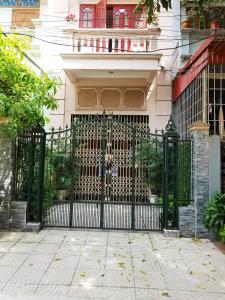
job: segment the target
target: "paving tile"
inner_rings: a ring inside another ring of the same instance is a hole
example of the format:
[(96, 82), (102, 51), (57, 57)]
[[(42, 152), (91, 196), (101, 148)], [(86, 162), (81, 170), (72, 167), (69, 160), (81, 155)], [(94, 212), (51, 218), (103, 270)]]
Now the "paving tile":
[(22, 295), (33, 295), (38, 286), (37, 284), (14, 284), (8, 283), (10, 284), (6, 284), (2, 292), (6, 294), (15, 295), (15, 296)]
[(108, 241), (108, 245), (116, 246), (127, 245), (130, 243), (129, 236), (127, 235), (128, 236), (121, 237), (109, 236)]
[(62, 235), (51, 234), (47, 233), (49, 234), (45, 235), (41, 241), (42, 244), (62, 244), (62, 243), (65, 239), (66, 235), (65, 237), (63, 233), (60, 234)]
[(225, 264), (220, 262), (221, 261), (215, 261), (214, 259), (213, 263), (213, 267), (214, 265), (217, 273), (218, 271), (218, 275), (219, 273), (224, 279), (225, 277)]
[(163, 275), (159, 272), (154, 272), (150, 270), (146, 270), (140, 269), (134, 271), (134, 275), (135, 287), (138, 288), (151, 288), (162, 289), (166, 289), (166, 286), (165, 281)]
[(15, 243), (16, 242), (0, 242), (0, 252), (7, 252)]
[(158, 261), (154, 259), (143, 259), (134, 257), (133, 259), (132, 257), (132, 262), (134, 271), (144, 270), (142, 271), (146, 272), (148, 271), (151, 272), (160, 272), (160, 266)]
[(12, 278), (11, 278), (9, 283), (15, 284), (38, 284), (42, 278), (46, 270), (46, 268), (42, 268), (32, 265), (28, 266), (23, 266), (19, 268)]
[(180, 300), (179, 296), (176, 292), (163, 289), (144, 289), (136, 288), (135, 290), (136, 296), (136, 300), (163, 300), (167, 299), (174, 300)]
[(25, 262), (23, 266), (26, 267), (24, 266), (30, 267), (28, 266), (33, 266), (37, 268), (40, 267), (41, 269), (43, 268), (47, 268), (49, 264), (50, 264), (53, 259), (55, 255), (42, 254), (32, 253)]
[(206, 251), (201, 249), (193, 250), (185, 250), (182, 249), (179, 251), (182, 258), (185, 259), (189, 259), (193, 258), (195, 260), (200, 260), (198, 259), (205, 260), (210, 260), (220, 261), (224, 263), (225, 263), (225, 256), (223, 253), (216, 249), (217, 250)]
[(121, 287), (119, 288), (126, 287), (134, 287), (133, 272), (129, 270), (123, 269), (125, 270), (105, 270), (105, 273), (103, 279), (103, 286), (106, 287)]
[(48, 255), (56, 254), (59, 249), (60, 245), (58, 244), (39, 244), (33, 249), (32, 253), (36, 253)]
[(61, 236), (63, 232), (63, 235), (67, 235), (70, 231), (70, 229), (68, 228), (62, 228), (64, 229), (60, 228), (50, 228), (47, 232), (47, 234), (55, 235), (59, 235)]
[(83, 268), (88, 269), (88, 268), (93, 269), (98, 269), (103, 270), (105, 266), (105, 257), (103, 256), (88, 256), (84, 255), (79, 258), (79, 262), (78, 266), (79, 268)]
[(46, 272), (43, 277), (40, 283), (43, 284), (55, 284), (70, 285), (72, 281), (75, 270), (74, 268), (51, 268), (50, 266)]
[(191, 271), (187, 266), (183, 260), (159, 260), (159, 265), (161, 270), (163, 274), (172, 274), (180, 272), (183, 273), (190, 273)]
[(28, 232), (27, 233), (26, 232), (20, 240), (20, 242), (27, 243), (39, 243), (44, 237), (44, 235), (39, 233), (35, 233), (37, 234)]
[(129, 245), (115, 246), (109, 245), (107, 248), (107, 256), (117, 256), (126, 258), (131, 256), (130, 248)]
[(8, 281), (16, 271), (19, 268), (15, 266), (1, 266), (0, 269), (0, 283), (7, 283)]
[(105, 274), (103, 270), (89, 269), (82, 268), (78, 268), (75, 273), (72, 283), (72, 285), (79, 286), (87, 286), (91, 287), (93, 286), (97, 286), (101, 287), (103, 284), (103, 279), (105, 276)]
[(73, 244), (63, 244), (58, 248), (57, 253), (57, 255), (61, 255), (61, 254), (65, 255), (67, 254), (69, 255), (80, 256), (80, 255), (82, 251), (84, 246), (83, 245)]
[(171, 271), (170, 273), (165, 273), (164, 276), (168, 289), (183, 290), (189, 290), (196, 291), (200, 291), (202, 288), (201, 282), (199, 277), (195, 276), (192, 274), (179, 271), (172, 273), (172, 277), (171, 275)]
[(217, 293), (213, 292), (215, 293), (198, 292), (188, 291), (177, 291), (177, 293), (180, 299), (183, 300), (194, 300), (192, 299), (201, 300), (224, 300), (225, 298), (225, 294)]
[(19, 242), (15, 244), (9, 249), (9, 252), (18, 253), (32, 253), (32, 252), (34, 249), (38, 244), (39, 243), (23, 243)]
[(67, 296), (73, 293), (69, 293), (69, 291), (71, 288), (71, 287), (67, 285), (47, 284), (41, 284), (41, 282), (38, 286), (38, 287), (35, 294), (37, 295), (46, 296), (44, 295), (51, 296), (56, 296), (60, 297), (63, 296)]
[(79, 257), (77, 256), (70, 256), (56, 255), (49, 266), (51, 268), (56, 268), (54, 269), (61, 268), (72, 268), (76, 269), (77, 265), (78, 265)]
[(0, 232), (0, 242), (15, 242), (22, 238), (24, 234), (23, 232)]
[(179, 250), (175, 249), (158, 249), (154, 251), (153, 250), (154, 257), (159, 260), (172, 259), (178, 260), (183, 258), (182, 257)]
[[(217, 267), (216, 266), (212, 261), (208, 259), (208, 260), (199, 259), (199, 260), (188, 258), (190, 259), (185, 259), (184, 261), (189, 271), (196, 274), (207, 274), (214, 273), (217, 271)], [(225, 263), (223, 267), (225, 270)], [(221, 266), (221, 261), (220, 264)]]
[(86, 241), (86, 237), (82, 236), (75, 236), (69, 235), (71, 236), (66, 236), (65, 240), (64, 240), (62, 245), (72, 244), (77, 245), (75, 244), (80, 245), (84, 245), (84, 244)]
[(102, 246), (88, 245), (90, 246), (84, 246), (84, 247), (81, 252), (81, 255), (84, 256), (105, 256), (106, 254), (106, 247)]
[(107, 241), (108, 241), (107, 237), (100, 237), (88, 236), (88, 239), (87, 237), (85, 245), (90, 246), (88, 245), (105, 246), (107, 245)]
[(73, 299), (91, 300), (95, 299), (100, 300), (113, 300), (118, 299), (135, 300), (135, 298), (134, 289), (128, 288), (108, 287), (85, 286), (84, 286), (73, 286), (68, 289), (68, 291), (67, 295), (73, 297)]
[(0, 294), (4, 288), (6, 284), (7, 283), (0, 283)]
[(195, 277), (198, 278), (199, 282), (198, 288), (203, 290), (204, 291), (213, 292), (224, 293), (224, 297), (225, 295), (225, 277), (223, 278), (215, 273), (213, 273), (208, 274), (203, 274), (197, 275), (199, 274), (194, 274)]
[(133, 269), (133, 264), (131, 258), (132, 257), (123, 258), (116, 256), (111, 257), (107, 256), (105, 262), (105, 269), (114, 270), (118, 270), (122, 271), (123, 270), (127, 270), (132, 271)]
[(2, 257), (0, 259), (0, 266), (4, 265), (13, 266), (21, 266), (27, 258), (28, 258), (29, 254), (15, 253), (7, 253)]

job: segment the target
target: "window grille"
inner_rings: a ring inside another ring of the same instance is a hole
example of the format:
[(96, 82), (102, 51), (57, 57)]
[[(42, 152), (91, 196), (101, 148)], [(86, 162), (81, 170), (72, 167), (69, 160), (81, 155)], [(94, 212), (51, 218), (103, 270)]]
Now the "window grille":
[(182, 94), (177, 100), (175, 104), (173, 105), (172, 110), (173, 117), (178, 131), (182, 138), (188, 138), (188, 129), (189, 125), (195, 122), (203, 120), (203, 71), (185, 90)]

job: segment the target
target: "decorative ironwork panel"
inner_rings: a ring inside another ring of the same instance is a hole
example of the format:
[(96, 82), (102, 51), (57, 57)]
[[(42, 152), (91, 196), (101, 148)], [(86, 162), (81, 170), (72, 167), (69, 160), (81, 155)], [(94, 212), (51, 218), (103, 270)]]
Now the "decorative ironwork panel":
[(147, 124), (141, 122), (146, 119), (135, 116), (137, 122), (131, 122), (131, 116), (103, 116), (85, 116), (74, 119), (73, 127), (62, 130), (53, 131), (46, 133), (42, 128), (35, 128), (18, 137), (15, 157), (14, 180), (15, 199), (28, 201), (28, 220), (41, 221), (44, 226), (126, 229), (139, 230), (160, 230), (164, 228), (177, 228), (178, 212), (178, 205), (186, 205), (190, 204), (191, 150), (191, 145), (189, 141), (179, 141), (173, 121), (170, 119), (166, 128), (166, 132), (161, 134), (151, 133)]
[(0, 0), (0, 6), (8, 6), (25, 7), (39, 7), (40, 5), (40, 0)]

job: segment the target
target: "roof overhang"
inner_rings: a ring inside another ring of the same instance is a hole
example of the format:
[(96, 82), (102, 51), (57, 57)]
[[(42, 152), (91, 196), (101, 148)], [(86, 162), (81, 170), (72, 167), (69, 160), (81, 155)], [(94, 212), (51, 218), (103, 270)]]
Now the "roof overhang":
[(185, 65), (177, 74), (173, 82), (173, 92), (172, 99), (175, 103), (179, 97), (184, 91), (208, 64), (225, 64), (225, 42), (224, 29), (215, 34), (210, 36), (204, 42), (188, 61)]
[(110, 54), (106, 53), (96, 54), (68, 54), (61, 54), (63, 61), (63, 68), (65, 72), (69, 78), (71, 82), (76, 82), (77, 79), (82, 78), (128, 78), (143, 78), (143, 80), (148, 81), (160, 68), (158, 63), (162, 55), (160, 54), (128, 54), (122, 53)]

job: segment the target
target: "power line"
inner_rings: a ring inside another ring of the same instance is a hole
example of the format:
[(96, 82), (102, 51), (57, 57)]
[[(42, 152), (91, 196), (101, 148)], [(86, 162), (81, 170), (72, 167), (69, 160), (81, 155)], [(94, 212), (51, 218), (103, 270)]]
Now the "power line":
[[(180, 69), (176, 70), (178, 71), (178, 73), (175, 78), (182, 77), (186, 75), (188, 75), (192, 73), (199, 68), (202, 64), (206, 62), (210, 56), (215, 55), (219, 50), (223, 48), (224, 45), (223, 44), (219, 46), (216, 50), (217, 43), (212, 50), (204, 60), (199, 64), (192, 68), (192, 67), (190, 68), (186, 67), (188, 68), (187, 72), (183, 74), (179, 74)], [(166, 70), (164, 71), (172, 73), (177, 71), (175, 70)], [(185, 71), (185, 70), (186, 69), (182, 70)]]
[[(194, 44), (207, 39), (211, 37), (212, 36), (208, 36), (206, 37), (205, 37), (196, 41), (195, 41), (181, 45), (178, 45), (175, 47), (160, 48), (155, 50), (143, 51), (138, 51), (128, 50), (116, 48), (111, 48), (103, 46), (100, 46), (97, 48), (101, 49), (101, 48), (103, 49), (120, 51), (130, 53), (154, 53), (160, 51), (164, 51), (173, 50), (190, 45)], [(66, 44), (49, 41), (43, 39), (36, 36), (30, 35), (32, 34), (15, 33), (7, 32), (6, 34), (13, 34), (21, 36), (25, 36), (33, 38), (50, 44), (62, 46), (67, 46), (75, 48), (81, 47), (80, 46), (72, 44)], [(85, 46), (88, 47), (93, 48), (93, 46)], [(3, 32), (0, 32), (0, 34), (4, 34)]]

